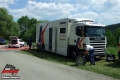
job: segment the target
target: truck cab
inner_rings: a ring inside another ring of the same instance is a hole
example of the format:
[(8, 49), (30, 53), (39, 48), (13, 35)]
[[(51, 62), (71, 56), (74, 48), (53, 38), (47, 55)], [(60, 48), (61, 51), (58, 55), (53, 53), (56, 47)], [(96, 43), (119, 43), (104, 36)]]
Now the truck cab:
[[(100, 23), (98, 23), (91, 19), (84, 19), (79, 18), (75, 19), (72, 19), (73, 22), (72, 23), (70, 31), (69, 42), (69, 49), (71, 53), (69, 54), (73, 57), (74, 57), (78, 55), (80, 53), (82, 53), (83, 49), (83, 48), (82, 44), (85, 43), (88, 45), (90, 45), (94, 47), (95, 51), (95, 57), (104, 57), (106, 53), (106, 46), (107, 42), (105, 34), (105, 28), (106, 26)], [(75, 45), (76, 45), (76, 48), (72, 46)]]

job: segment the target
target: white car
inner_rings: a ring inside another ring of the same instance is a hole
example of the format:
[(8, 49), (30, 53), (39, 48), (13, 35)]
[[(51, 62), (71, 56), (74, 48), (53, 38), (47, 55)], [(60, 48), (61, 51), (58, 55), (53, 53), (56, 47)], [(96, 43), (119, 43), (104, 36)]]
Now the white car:
[(21, 48), (19, 47), (25, 46), (25, 42), (21, 39), (17, 39), (19, 38), (15, 36), (10, 36), (10, 41), (8, 45), (8, 48), (12, 47), (16, 47)]

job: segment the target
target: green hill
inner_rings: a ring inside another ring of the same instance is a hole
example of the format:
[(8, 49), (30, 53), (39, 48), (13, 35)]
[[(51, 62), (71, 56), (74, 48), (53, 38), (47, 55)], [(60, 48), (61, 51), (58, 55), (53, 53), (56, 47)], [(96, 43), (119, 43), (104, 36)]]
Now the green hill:
[(113, 32), (118, 28), (120, 28), (120, 23), (115, 24), (107, 25), (106, 28), (107, 29)]

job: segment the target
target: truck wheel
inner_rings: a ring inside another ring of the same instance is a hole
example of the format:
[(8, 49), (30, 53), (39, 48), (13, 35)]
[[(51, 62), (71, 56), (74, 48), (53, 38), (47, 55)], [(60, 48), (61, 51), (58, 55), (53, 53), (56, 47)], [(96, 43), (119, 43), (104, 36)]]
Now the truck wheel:
[(37, 45), (37, 52), (40, 52), (41, 50), (41, 45)]
[(71, 52), (71, 56), (74, 60), (75, 58), (76, 60), (77, 52), (76, 50), (72, 50)]
[(45, 47), (43, 43), (42, 48), (43, 53), (45, 51)]
[(78, 56), (75, 61), (76, 65), (79, 66), (83, 65), (87, 62), (86, 61), (85, 57), (79, 56)]

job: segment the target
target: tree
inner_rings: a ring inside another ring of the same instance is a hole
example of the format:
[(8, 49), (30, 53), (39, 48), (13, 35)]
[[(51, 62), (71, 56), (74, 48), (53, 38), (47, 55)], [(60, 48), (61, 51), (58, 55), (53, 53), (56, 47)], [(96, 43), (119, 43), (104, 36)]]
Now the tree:
[(18, 19), (17, 23), (18, 23), (20, 30), (20, 34), (21, 32), (20, 36), (22, 38), (25, 33), (28, 29), (28, 25), (29, 19), (27, 15), (26, 16), (22, 16), (22, 17)]
[(115, 37), (110, 30), (106, 30), (107, 43), (109, 46), (115, 46), (116, 42), (116, 38)]
[(8, 14), (8, 11), (4, 8), (0, 8), (0, 35), (3, 36), (7, 39), (10, 37), (8, 36), (14, 36), (12, 35), (17, 36), (19, 35), (19, 28), (16, 22), (13, 21), (13, 19), (12, 15)]
[(37, 23), (48, 22), (50, 20), (38, 20)]
[(22, 40), (25, 40), (26, 41), (28, 37), (32, 35), (34, 40), (35, 40), (36, 34), (36, 27), (37, 19), (31, 18), (30, 20), (27, 15), (25, 16), (21, 16), (23, 17), (19, 18), (17, 22), (20, 27), (20, 33), (21, 31), (20, 37), (24, 39)]
[(117, 46), (119, 42), (120, 32), (120, 28), (117, 28), (115, 31), (116, 43)]

